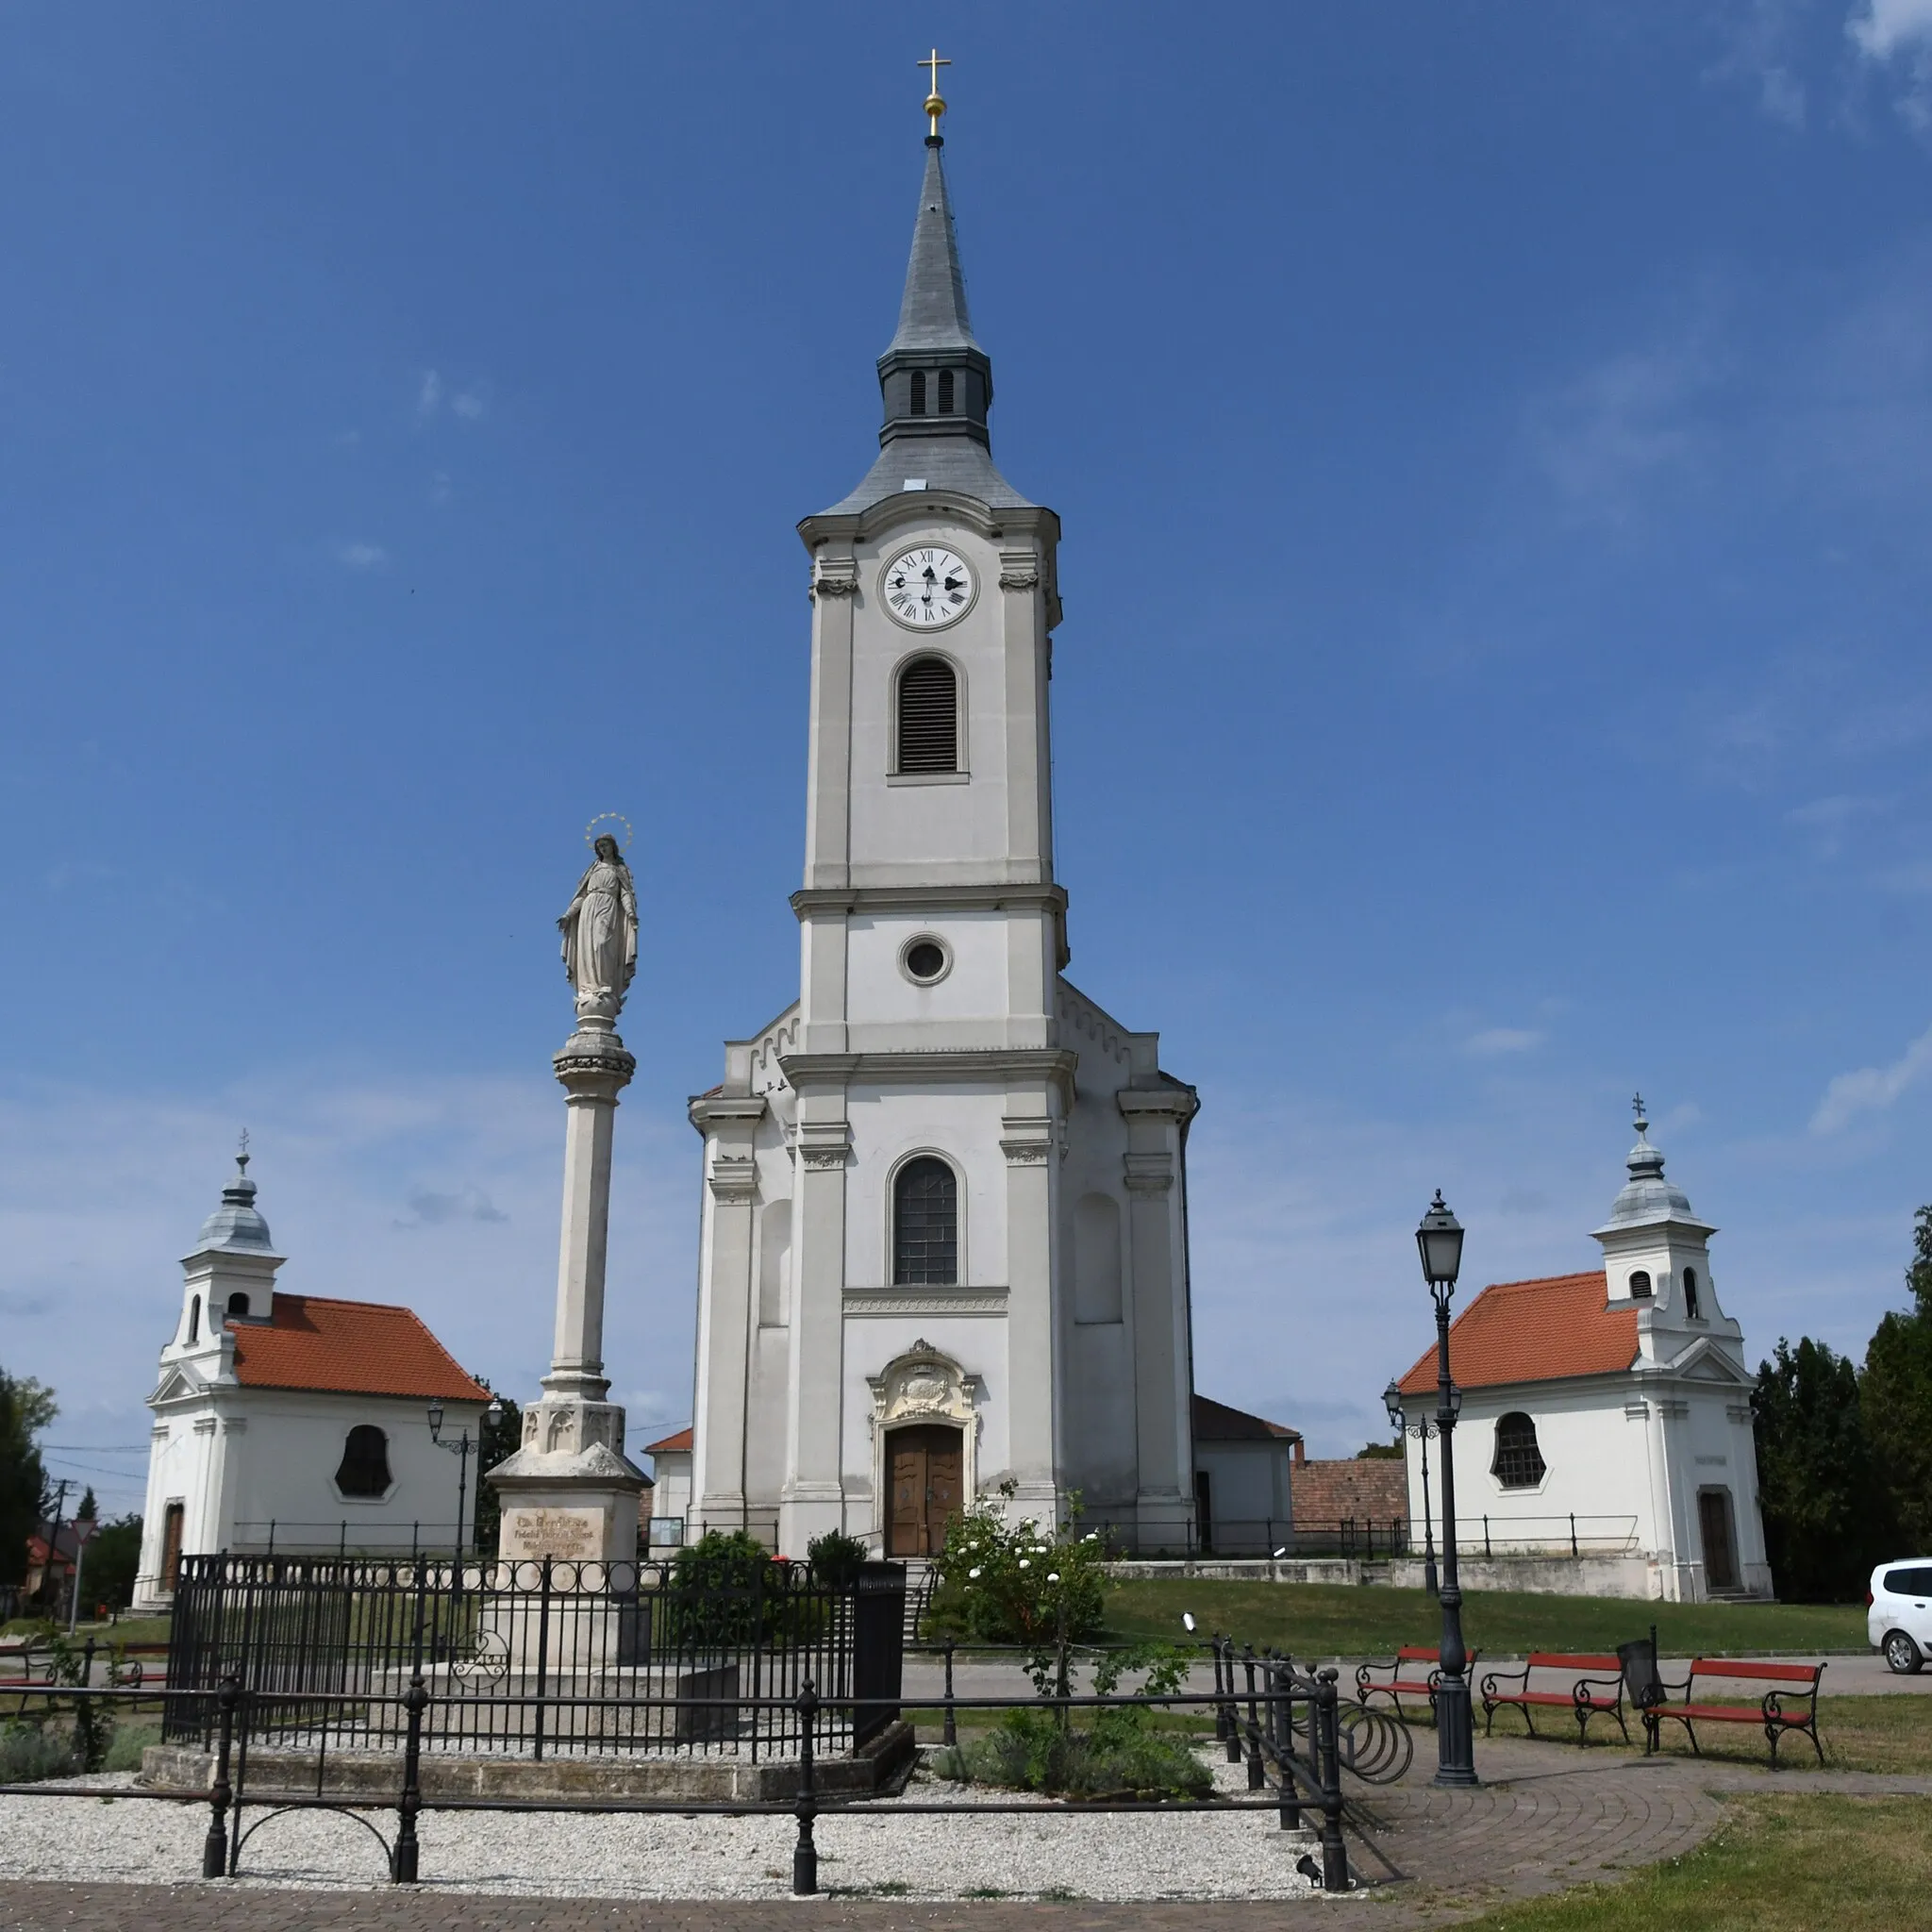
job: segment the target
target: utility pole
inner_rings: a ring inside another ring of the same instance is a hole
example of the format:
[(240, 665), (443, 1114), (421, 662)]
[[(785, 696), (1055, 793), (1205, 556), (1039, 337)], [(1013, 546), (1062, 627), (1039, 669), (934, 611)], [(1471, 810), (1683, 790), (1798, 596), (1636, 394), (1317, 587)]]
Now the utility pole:
[[(62, 1478), (58, 1481), (56, 1507), (48, 1539), (48, 1556), (42, 1581), (42, 1595), (46, 1596), (49, 1584), (53, 1578), (58, 1558), (58, 1538), (66, 1492), (71, 1485), (69, 1479)], [(58, 1597), (54, 1607), (58, 1608)]]

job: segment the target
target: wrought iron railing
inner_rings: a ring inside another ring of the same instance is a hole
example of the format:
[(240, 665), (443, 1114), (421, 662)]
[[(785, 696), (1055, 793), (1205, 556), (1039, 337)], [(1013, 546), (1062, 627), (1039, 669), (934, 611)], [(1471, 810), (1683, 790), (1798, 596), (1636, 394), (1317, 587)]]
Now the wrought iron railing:
[(438, 1691), (423, 1747), (431, 1751), (535, 1757), (618, 1752), (764, 1757), (793, 1755), (798, 1742), (789, 1704), (808, 1679), (820, 1688), (823, 1742), (839, 1749), (865, 1741), (878, 1711), (855, 1712), (852, 1698), (889, 1700), (896, 1694), (904, 1636), (904, 1571), (874, 1564), (834, 1586), (800, 1564), (771, 1564), (754, 1588), (724, 1589), (681, 1583), (672, 1564), (237, 1557), (184, 1557), (174, 1604), (165, 1738), (206, 1740), (209, 1711), (202, 1694), (231, 1675), (250, 1688), (255, 1736), (313, 1753), (394, 1748), (407, 1728), (406, 1690), (418, 1671)]

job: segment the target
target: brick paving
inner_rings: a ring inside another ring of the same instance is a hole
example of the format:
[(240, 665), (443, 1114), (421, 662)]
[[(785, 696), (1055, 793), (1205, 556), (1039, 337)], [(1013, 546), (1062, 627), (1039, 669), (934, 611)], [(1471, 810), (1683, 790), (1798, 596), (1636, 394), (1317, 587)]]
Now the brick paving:
[[(1773, 1774), (1737, 1764), (1580, 1753), (1569, 1746), (1498, 1740), (1480, 1746), (1485, 1786), (1471, 1791), (1438, 1790), (1426, 1783), (1426, 1761), (1403, 1785), (1371, 1792), (1362, 1809), (1366, 1833), (1395, 1869), (1394, 1876), (1351, 1834), (1354, 1869), (1380, 1893), (1375, 1924), (1391, 1929), (1441, 1925), (1504, 1902), (1600, 1879), (1692, 1850), (1721, 1821), (1725, 1795), (1744, 1791), (1932, 1794), (1932, 1777), (1829, 1773)], [(243, 1882), (172, 1886), (0, 1882), (0, 1927), (28, 1932), (774, 1932), (794, 1923), (800, 1903), (788, 1900), (661, 1902), (567, 1897), (533, 1899), (443, 1889), (299, 1890)], [(1220, 1932), (1258, 1932), (1328, 1912), (1335, 1902), (1317, 1897), (1122, 1904), (1044, 1901), (924, 1901), (831, 1897), (809, 1902), (814, 1924), (842, 1932), (1194, 1932), (1208, 1912)]]

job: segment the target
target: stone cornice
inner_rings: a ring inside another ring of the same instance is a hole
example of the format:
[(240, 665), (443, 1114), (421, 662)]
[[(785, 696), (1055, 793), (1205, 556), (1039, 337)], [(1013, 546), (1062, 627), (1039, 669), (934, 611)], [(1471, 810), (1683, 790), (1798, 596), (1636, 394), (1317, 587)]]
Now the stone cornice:
[(946, 883), (914, 886), (858, 886), (803, 888), (791, 893), (790, 903), (800, 921), (812, 915), (890, 911), (998, 910), (1028, 908), (1050, 910), (1063, 920), (1069, 898), (1064, 888), (1047, 881), (1011, 884)]
[(753, 1124), (765, 1116), (769, 1105), (764, 1095), (731, 1095), (708, 1093), (692, 1097), (688, 1104), (688, 1113), (694, 1126), (702, 1132), (716, 1124), (734, 1123)]
[[(988, 1079), (1041, 1080), (1058, 1083), (1071, 1102), (1077, 1056), (1068, 1051), (1044, 1048), (974, 1048), (951, 1051), (841, 1054), (787, 1054), (779, 1060), (789, 1082), (802, 1093), (809, 1088), (841, 1088), (856, 1083), (914, 1082), (977, 1077)], [(801, 1124), (801, 1144), (807, 1128)]]
[(796, 527), (808, 552), (834, 545), (845, 547), (863, 543), (905, 523), (958, 524), (993, 541), (1011, 532), (1034, 534), (1048, 547), (1057, 544), (1061, 531), (1057, 513), (1041, 506), (1015, 506), (994, 509), (974, 496), (943, 488), (913, 491), (894, 491), (859, 512), (823, 512), (803, 519)]
[(847, 1317), (964, 1316), (1004, 1316), (1008, 1311), (1009, 1291), (1004, 1286), (974, 1287), (857, 1288), (847, 1284), (842, 1292), (842, 1310)]
[(1128, 1088), (1120, 1091), (1116, 1097), (1118, 1110), (1129, 1120), (1171, 1120), (1178, 1124), (1190, 1120), (1200, 1109), (1199, 1098), (1192, 1089), (1181, 1085), (1151, 1090)]

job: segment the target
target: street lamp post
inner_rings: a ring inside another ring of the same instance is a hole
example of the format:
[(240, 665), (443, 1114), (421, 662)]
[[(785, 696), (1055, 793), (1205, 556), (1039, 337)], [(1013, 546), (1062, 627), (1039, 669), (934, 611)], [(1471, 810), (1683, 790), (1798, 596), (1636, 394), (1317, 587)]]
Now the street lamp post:
[[(441, 1434), (444, 1414), (443, 1405), (433, 1398), (426, 1411), (432, 1441), (459, 1458), (459, 1491), (457, 1546), (457, 1558), (459, 1567), (468, 1538), (467, 1501), (467, 1462), (473, 1450), (480, 1450), (480, 1442), (473, 1442), (467, 1424), (457, 1439), (443, 1441)], [(484, 1420), (493, 1421), (499, 1419), (503, 1412), (500, 1400), (493, 1400), (484, 1414)]]
[(1398, 1383), (1392, 1379), (1383, 1393), (1391, 1426), (1401, 1436), (1413, 1436), (1421, 1444), (1421, 1473), (1424, 1526), (1424, 1588), (1431, 1596), (1439, 1596), (1440, 1592), (1430, 1499), (1427, 1441), (1437, 1434), (1436, 1425), (1424, 1415), (1412, 1424), (1407, 1422)]
[(1464, 1233), (1439, 1191), (1417, 1230), (1418, 1248), (1436, 1314), (1438, 1358), (1438, 1406), (1435, 1421), (1441, 1441), (1441, 1476), (1444, 1524), (1442, 1577), (1440, 1597), (1442, 1620), (1436, 1707), (1440, 1764), (1434, 1781), (1438, 1786), (1469, 1787), (1476, 1784), (1467, 1654), (1461, 1627), (1453, 1461), (1453, 1433), (1460, 1402), (1451, 1375), (1449, 1345), (1449, 1307), (1459, 1270)]

